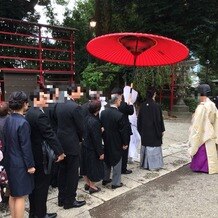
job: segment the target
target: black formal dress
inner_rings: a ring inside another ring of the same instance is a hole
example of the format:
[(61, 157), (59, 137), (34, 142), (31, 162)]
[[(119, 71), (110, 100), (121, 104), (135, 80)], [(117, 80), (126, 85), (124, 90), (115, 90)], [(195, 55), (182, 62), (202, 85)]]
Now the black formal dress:
[(87, 176), (91, 181), (96, 182), (97, 182), (103, 179), (104, 175), (104, 170), (103, 161), (98, 159), (103, 153), (102, 141), (102, 137), (101, 124), (99, 118), (91, 114), (88, 114), (86, 118), (84, 123), (84, 140), (82, 148), (82, 158), (81, 175)]
[(10, 191), (10, 195), (14, 197), (19, 197), (27, 195), (31, 193), (34, 187), (34, 182), (33, 175), (27, 172), (28, 169), (35, 166), (31, 147), (30, 134), (30, 127), (28, 123), (22, 115), (14, 113), (6, 119), (3, 131), (4, 153), (4, 164), (8, 178), (8, 180)]
[(58, 122), (58, 127), (57, 134), (66, 155), (65, 159), (61, 162), (59, 167), (58, 184), (59, 193), (58, 194), (58, 198), (59, 204), (70, 205), (75, 201), (77, 187), (78, 185), (78, 170), (79, 166), (80, 144), (81, 140), (82, 142), (83, 130), (83, 117), (81, 107), (73, 100), (68, 100), (64, 103), (57, 104), (56, 110), (56, 114)]
[(113, 107), (110, 107), (105, 109), (105, 110), (101, 112), (101, 121), (102, 125), (104, 128), (103, 137), (104, 141), (104, 145), (105, 163), (109, 166), (114, 166), (119, 162), (122, 157), (123, 145), (127, 145), (129, 140), (128, 127), (126, 123), (125, 119), (123, 115), (117, 108)]
[(123, 113), (125, 122), (127, 126), (127, 133), (126, 133), (128, 137), (128, 144), (127, 142), (128, 147), (127, 149), (122, 151), (122, 171), (124, 174), (127, 170), (128, 154), (129, 150), (130, 136), (132, 135), (131, 124), (128, 117), (129, 115), (133, 115), (134, 111), (134, 109), (133, 105), (128, 105), (126, 102), (122, 101), (121, 104), (118, 109), (119, 109), (119, 111)]
[(59, 141), (50, 124), (47, 116), (42, 109), (35, 107), (31, 107), (28, 111), (26, 115), (26, 119), (29, 123), (31, 128), (31, 139), (33, 154), (35, 162), (36, 170), (34, 176), (35, 187), (33, 191), (29, 196), (30, 206), (30, 214), (36, 216), (34, 217), (42, 218), (46, 215), (47, 211), (46, 205), (48, 190), (50, 183), (51, 175), (47, 175), (44, 173), (43, 164), (42, 141), (46, 140), (49, 145), (51, 145), (57, 156), (61, 155), (64, 151)]

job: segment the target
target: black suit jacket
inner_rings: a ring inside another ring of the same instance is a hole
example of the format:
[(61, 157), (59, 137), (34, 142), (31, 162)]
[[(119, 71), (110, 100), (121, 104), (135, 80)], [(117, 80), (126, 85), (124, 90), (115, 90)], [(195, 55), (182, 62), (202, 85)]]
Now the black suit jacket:
[(52, 147), (56, 155), (58, 156), (64, 152), (62, 147), (56, 135), (51, 126), (48, 118), (46, 114), (40, 109), (36, 107), (31, 107), (28, 111), (26, 115), (26, 119), (29, 123), (31, 128), (31, 137), (32, 149), (35, 162), (36, 166), (41, 167), (43, 167), (43, 162), (42, 145), (41, 145), (43, 140), (46, 140), (48, 144)]
[(57, 120), (55, 112), (57, 104), (58, 103), (50, 103), (48, 107), (43, 109), (48, 118), (52, 128), (53, 129), (56, 134), (57, 132)]
[(79, 142), (82, 141), (83, 129), (83, 116), (81, 107), (74, 101), (72, 100), (68, 100), (64, 103), (61, 103), (57, 104), (56, 109), (56, 114), (58, 125), (57, 134), (60, 141), (63, 147), (65, 154), (75, 155), (79, 155), (80, 153), (80, 147)]
[[(129, 121), (129, 120), (128, 116), (131, 115), (133, 115), (134, 111), (134, 109), (133, 105), (128, 105), (126, 102), (122, 101), (118, 109), (119, 109), (120, 112), (123, 113), (125, 122), (126, 122), (126, 124), (128, 127), (128, 132), (129, 136), (130, 137), (131, 134), (132, 136), (131, 123)], [(131, 139), (129, 138), (129, 140)]]
[(101, 119), (102, 125), (104, 128), (103, 137), (104, 141), (105, 159), (106, 164), (110, 166), (114, 166), (119, 162), (122, 155), (123, 148), (122, 147), (123, 145), (127, 145), (129, 141), (128, 128), (124, 116), (117, 108), (113, 107), (110, 107), (105, 109), (105, 110), (101, 112)]

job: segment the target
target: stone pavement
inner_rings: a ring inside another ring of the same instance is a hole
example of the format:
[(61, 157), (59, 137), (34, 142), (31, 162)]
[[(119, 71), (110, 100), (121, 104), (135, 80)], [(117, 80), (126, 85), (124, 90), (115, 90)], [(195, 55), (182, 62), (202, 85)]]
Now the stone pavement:
[(134, 164), (129, 164), (127, 169), (132, 169), (134, 173), (127, 175), (122, 175), (122, 181), (124, 184), (124, 186), (118, 189), (112, 190), (110, 184), (105, 187), (101, 185), (101, 182), (96, 184), (103, 190), (101, 192), (90, 195), (87, 191), (84, 190), (84, 182), (80, 180), (77, 194), (77, 198), (80, 200), (86, 199), (87, 203), (86, 205), (80, 208), (76, 208), (65, 210), (57, 205), (57, 189), (52, 189), (49, 195), (47, 204), (48, 212), (57, 212), (59, 218), (83, 217), (85, 218), (90, 217), (89, 210), (98, 206), (109, 200), (129, 191), (135, 188), (145, 184), (157, 178), (176, 170), (181, 167), (190, 162), (190, 158), (187, 152), (188, 131), (190, 124), (190, 119), (175, 118), (165, 120), (165, 125), (166, 131), (164, 135), (163, 143), (164, 168), (157, 172), (153, 172), (139, 168), (139, 162), (134, 162)]

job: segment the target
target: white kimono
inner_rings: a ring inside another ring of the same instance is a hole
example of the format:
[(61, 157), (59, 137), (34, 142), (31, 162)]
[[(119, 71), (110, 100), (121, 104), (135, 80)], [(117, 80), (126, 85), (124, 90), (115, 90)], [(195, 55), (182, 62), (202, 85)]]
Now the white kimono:
[(137, 160), (139, 155), (138, 148), (139, 144), (140, 146), (140, 142), (141, 140), (140, 135), (137, 129), (137, 119), (136, 110), (134, 106), (134, 114), (130, 116), (129, 117), (129, 121), (131, 124), (131, 129), (133, 134), (132, 134), (130, 138), (129, 151), (129, 157), (133, 159), (133, 160)]

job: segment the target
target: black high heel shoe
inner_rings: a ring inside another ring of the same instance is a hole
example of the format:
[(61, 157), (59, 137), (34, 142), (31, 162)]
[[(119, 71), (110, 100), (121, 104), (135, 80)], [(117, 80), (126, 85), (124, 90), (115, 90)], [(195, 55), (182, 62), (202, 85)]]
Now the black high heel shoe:
[(88, 191), (90, 187), (87, 183), (86, 185), (85, 183), (84, 188), (87, 192)]
[(101, 191), (101, 188), (97, 187), (96, 188), (98, 189), (94, 189), (90, 187), (89, 190), (89, 194), (97, 193), (97, 192)]

